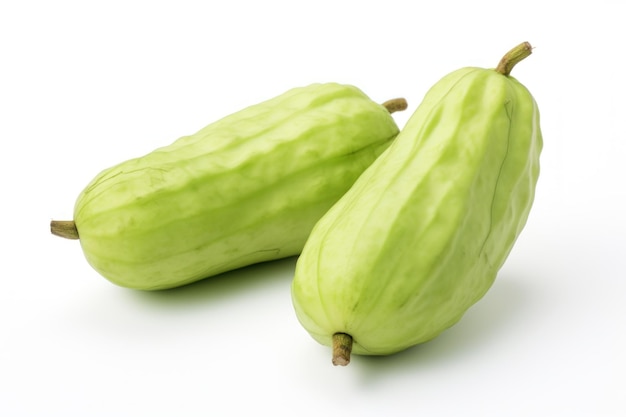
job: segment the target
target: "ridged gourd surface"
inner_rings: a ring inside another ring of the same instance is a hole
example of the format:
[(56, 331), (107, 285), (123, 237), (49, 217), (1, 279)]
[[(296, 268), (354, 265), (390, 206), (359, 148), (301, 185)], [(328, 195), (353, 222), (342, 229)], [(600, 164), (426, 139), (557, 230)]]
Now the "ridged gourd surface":
[(157, 289), (177, 286), (225, 271), (254, 263), (298, 254), (315, 222), (352, 184), (360, 174), (388, 145), (399, 131), (386, 109), (352, 86), (329, 83), (293, 89), (282, 95), (226, 117), (191, 135), (139, 158), (129, 160), (102, 172), (86, 187), (77, 200), (74, 217), (84, 252), (90, 264), (104, 276), (122, 286), (145, 289)]
[(464, 68), (448, 75), (433, 86), (396, 140), (365, 172), (350, 190), (317, 224), (298, 261), (292, 289), (294, 304), (299, 320), (312, 336), (322, 344), (331, 345), (331, 336), (337, 332), (350, 334), (354, 341), (352, 351), (357, 354), (390, 354), (433, 338), (458, 321), (466, 310), (488, 291), (528, 217), (539, 171), (539, 156), (542, 145), (537, 106), (529, 91), (513, 78), (486, 69)]

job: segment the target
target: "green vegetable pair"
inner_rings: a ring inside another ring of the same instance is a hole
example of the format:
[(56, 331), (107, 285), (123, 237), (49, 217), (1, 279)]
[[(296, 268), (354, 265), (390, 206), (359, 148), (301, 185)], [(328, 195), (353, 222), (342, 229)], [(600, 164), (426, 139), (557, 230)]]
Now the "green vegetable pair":
[(122, 163), (100, 173), (78, 197), (72, 222), (52, 221), (52, 233), (65, 237), (79, 238), (88, 262), (102, 275), (121, 286), (146, 290), (172, 288), (246, 265), (300, 254), (292, 287), (293, 304), (299, 321), (318, 342), (333, 347), (333, 364), (347, 365), (351, 354), (388, 355), (433, 338), (456, 322), (489, 289), (528, 218), (538, 177), (542, 142), (537, 105), (528, 90), (509, 74), (514, 65), (532, 53), (529, 43), (523, 43), (507, 53), (496, 69), (464, 68), (447, 75), (432, 87), (401, 133), (390, 114), (407, 106), (402, 98), (378, 105), (355, 87), (335, 84), (319, 84), (296, 89), (225, 118), (148, 155)]

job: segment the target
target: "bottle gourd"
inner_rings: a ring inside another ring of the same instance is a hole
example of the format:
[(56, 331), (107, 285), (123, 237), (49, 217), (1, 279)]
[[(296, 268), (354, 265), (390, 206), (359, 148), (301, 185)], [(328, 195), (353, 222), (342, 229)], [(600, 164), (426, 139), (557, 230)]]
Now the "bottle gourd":
[(495, 69), (463, 68), (446, 75), (431, 88), (394, 142), (360, 177), (351, 188), (316, 224), (297, 262), (292, 289), (293, 304), (299, 321), (316, 341), (332, 347), (334, 365), (348, 365), (351, 354), (388, 355), (432, 339), (460, 320), (463, 314), (486, 293), (511, 250), (529, 215), (539, 174), (539, 160), (542, 144), (537, 104), (529, 91), (509, 74), (514, 65), (531, 54), (531, 46), (525, 42), (508, 52)]
[(249, 107), (215, 122), (192, 135), (183, 137), (144, 156), (126, 161), (103, 171), (92, 180), (80, 194), (75, 204), (73, 221), (51, 221), (52, 234), (78, 240), (89, 264), (104, 277), (121, 286), (145, 290), (172, 288), (240, 267), (299, 254), (314, 224), (349, 188), (358, 177), (395, 138), (399, 130), (390, 113), (407, 107), (404, 99), (395, 99), (383, 104), (375, 103), (354, 86), (326, 83), (296, 88), (265, 102)]

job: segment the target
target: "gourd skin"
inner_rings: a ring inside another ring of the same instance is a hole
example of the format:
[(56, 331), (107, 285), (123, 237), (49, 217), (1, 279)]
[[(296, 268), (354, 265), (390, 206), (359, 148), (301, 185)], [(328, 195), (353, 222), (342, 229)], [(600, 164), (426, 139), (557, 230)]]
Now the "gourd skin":
[(268, 101), (252, 106), (209, 125), (193, 135), (180, 138), (172, 144), (105, 170), (95, 177), (79, 196), (75, 205), (74, 220), (86, 259), (102, 275), (120, 286), (149, 290), (176, 287), (223, 272), (255, 263), (299, 254), (314, 224), (390, 143), (399, 131), (387, 108), (370, 100), (363, 92), (352, 86), (329, 83), (296, 88)]
[(528, 90), (515, 79), (490, 69), (463, 68), (446, 76), (433, 86), (393, 143), (362, 175), (353, 186), (317, 223), (298, 260), (292, 288), (293, 304), (300, 323), (321, 344), (331, 346), (333, 334), (340, 333), (351, 335), (353, 341), (352, 352), (356, 354), (377, 355), (391, 354), (431, 339), (457, 322), (471, 305), (480, 299), (490, 287), (525, 224), (532, 204), (539, 171), (539, 159), (542, 143), (537, 105)]

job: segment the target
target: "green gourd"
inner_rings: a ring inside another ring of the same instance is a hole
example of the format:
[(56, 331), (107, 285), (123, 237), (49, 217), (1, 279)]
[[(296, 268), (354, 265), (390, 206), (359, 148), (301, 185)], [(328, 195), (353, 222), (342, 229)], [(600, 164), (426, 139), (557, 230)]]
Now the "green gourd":
[(430, 340), (460, 320), (463, 314), (486, 293), (511, 250), (529, 215), (539, 174), (539, 160), (542, 144), (537, 104), (529, 91), (509, 74), (514, 65), (531, 54), (531, 45), (523, 43), (506, 54), (496, 69), (462, 68), (445, 76), (431, 88), (394, 142), (360, 177), (351, 188), (316, 224), (297, 262), (292, 289), (292, 298), (297, 318), (310, 335), (321, 344), (333, 347), (333, 364), (348, 365), (351, 352), (363, 355), (389, 355)]
[(147, 155), (125, 161), (98, 174), (80, 194), (75, 204), (73, 221), (51, 221), (52, 234), (79, 240), (87, 261), (95, 270), (115, 284), (135, 289), (152, 290), (176, 287), (227, 271), (253, 264), (299, 254), (314, 224), (349, 188), (358, 177), (395, 138), (399, 130), (390, 113), (407, 107), (403, 98), (380, 104), (374, 102), (355, 86), (327, 83), (295, 88), (277, 97), (234, 113)]

